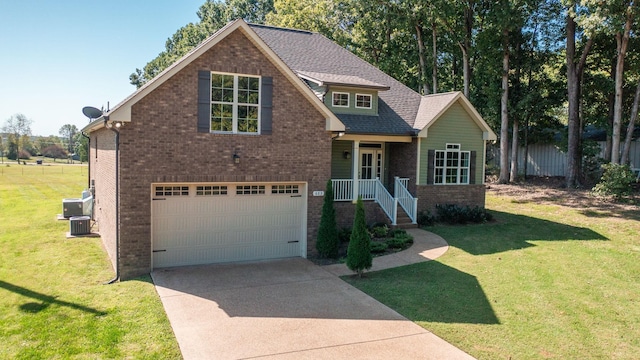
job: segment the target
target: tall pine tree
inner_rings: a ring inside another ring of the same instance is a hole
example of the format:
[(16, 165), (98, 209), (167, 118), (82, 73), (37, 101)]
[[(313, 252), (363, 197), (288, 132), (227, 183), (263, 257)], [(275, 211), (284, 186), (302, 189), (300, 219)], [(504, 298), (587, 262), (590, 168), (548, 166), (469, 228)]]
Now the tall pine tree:
[(359, 277), (362, 277), (363, 271), (370, 269), (372, 265), (371, 244), (370, 236), (367, 230), (364, 206), (360, 196), (357, 201), (354, 222), (347, 253), (347, 265), (349, 269), (357, 273)]
[(321, 257), (332, 258), (338, 258), (339, 242), (336, 220), (336, 215), (333, 202), (334, 200), (332, 185), (332, 181), (328, 180), (326, 187), (322, 212), (317, 238), (316, 247)]

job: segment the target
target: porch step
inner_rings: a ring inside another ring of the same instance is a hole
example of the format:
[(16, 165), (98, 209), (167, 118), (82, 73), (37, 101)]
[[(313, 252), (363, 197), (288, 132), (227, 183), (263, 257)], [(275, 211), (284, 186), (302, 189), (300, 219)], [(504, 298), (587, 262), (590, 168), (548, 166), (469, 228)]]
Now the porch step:
[(413, 224), (411, 220), (404, 210), (399, 206), (397, 212), (397, 216), (395, 228), (408, 229), (414, 228), (418, 228), (418, 224)]

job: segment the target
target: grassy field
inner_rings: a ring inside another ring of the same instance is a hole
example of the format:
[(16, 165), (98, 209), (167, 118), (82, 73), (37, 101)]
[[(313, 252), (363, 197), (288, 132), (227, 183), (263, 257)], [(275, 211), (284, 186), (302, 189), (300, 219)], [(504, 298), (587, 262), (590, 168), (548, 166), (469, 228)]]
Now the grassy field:
[(87, 166), (40, 166), (30, 165), (22, 166), (12, 163), (0, 167), (0, 359), (111, 359), (179, 359), (181, 353), (149, 276), (107, 286), (102, 284), (112, 278), (114, 273), (98, 238), (65, 239), (65, 233), (69, 230), (67, 221), (56, 221), (55, 216), (62, 211), (62, 198), (78, 197), (87, 184)]
[(640, 352), (640, 210), (585, 209), (552, 202), (536, 203), (488, 194), (486, 204), (498, 221), (490, 224), (462, 226), (437, 226), (427, 229), (443, 236), (452, 247), (444, 256), (434, 261), (369, 274), (361, 280), (348, 277), (344, 279), (400, 313), (479, 359), (638, 359)]

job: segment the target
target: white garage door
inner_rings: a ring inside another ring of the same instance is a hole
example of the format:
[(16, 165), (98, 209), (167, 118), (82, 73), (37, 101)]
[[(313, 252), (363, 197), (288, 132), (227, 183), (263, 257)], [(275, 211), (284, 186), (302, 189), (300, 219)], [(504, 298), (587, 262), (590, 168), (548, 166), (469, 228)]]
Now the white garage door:
[(246, 184), (164, 184), (154, 185), (152, 191), (152, 233), (153, 267), (163, 267), (293, 257), (306, 255), (306, 193), (303, 184)]

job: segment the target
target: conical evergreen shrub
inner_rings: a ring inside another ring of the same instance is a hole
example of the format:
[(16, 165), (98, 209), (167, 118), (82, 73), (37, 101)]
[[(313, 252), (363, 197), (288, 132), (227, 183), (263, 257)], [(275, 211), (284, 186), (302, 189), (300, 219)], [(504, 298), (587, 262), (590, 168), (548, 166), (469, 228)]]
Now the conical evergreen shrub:
[(328, 180), (326, 187), (320, 223), (319, 226), (316, 247), (320, 256), (327, 258), (337, 258), (339, 249), (339, 240), (336, 219), (336, 213), (334, 207), (334, 198), (331, 180)]
[(360, 278), (362, 274), (365, 269), (370, 269), (372, 265), (371, 242), (370, 236), (367, 230), (364, 206), (360, 196), (357, 201), (356, 206), (353, 228), (348, 248), (347, 257), (347, 265), (349, 269), (357, 273)]

